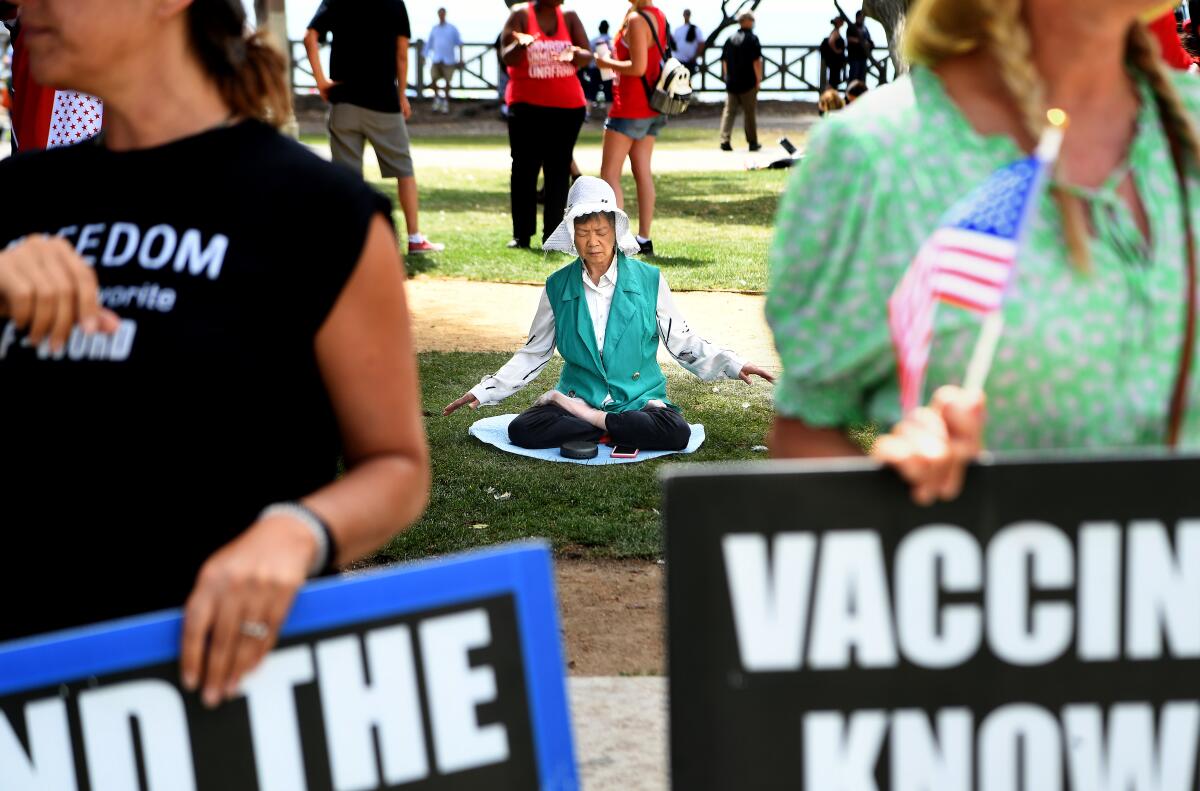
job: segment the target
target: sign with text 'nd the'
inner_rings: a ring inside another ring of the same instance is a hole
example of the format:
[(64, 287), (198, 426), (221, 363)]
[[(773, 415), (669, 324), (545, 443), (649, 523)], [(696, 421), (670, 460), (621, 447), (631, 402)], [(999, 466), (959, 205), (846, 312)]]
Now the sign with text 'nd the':
[(666, 479), (672, 768), (675, 788), (844, 791), (1196, 791), (1200, 779), (1200, 458), (1151, 458), (1119, 460), (994, 461), (971, 468), (964, 496), (954, 503), (918, 508), (895, 474), (866, 462), (676, 469)]
[(178, 685), (179, 614), (166, 613), (0, 646), (0, 791), (373, 791), (377, 789), (577, 789), (549, 554), (545, 546), (527, 545), (310, 585), (299, 596), (276, 649), (242, 685), (241, 696), (211, 712)]

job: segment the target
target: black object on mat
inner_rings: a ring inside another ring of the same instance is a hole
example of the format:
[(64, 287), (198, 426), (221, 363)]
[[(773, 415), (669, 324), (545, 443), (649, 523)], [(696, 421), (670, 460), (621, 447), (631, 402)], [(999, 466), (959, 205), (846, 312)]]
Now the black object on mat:
[(560, 448), (560, 453), (563, 457), (571, 459), (580, 459), (584, 460), (589, 459), (596, 458), (598, 454), (598, 446), (595, 442), (579, 441), (573, 441), (563, 444)]

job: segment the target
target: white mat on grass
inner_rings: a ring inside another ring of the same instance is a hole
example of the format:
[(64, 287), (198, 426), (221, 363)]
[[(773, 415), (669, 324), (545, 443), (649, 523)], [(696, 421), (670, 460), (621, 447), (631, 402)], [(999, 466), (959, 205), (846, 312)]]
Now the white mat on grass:
[(690, 454), (699, 449), (705, 440), (705, 427), (700, 424), (691, 424), (691, 438), (688, 447), (681, 451), (641, 451), (635, 459), (620, 459), (612, 458), (612, 448), (605, 445), (599, 445), (599, 453), (596, 458), (585, 460), (569, 459), (562, 456), (557, 448), (534, 450), (518, 447), (509, 441), (508, 426), (519, 415), (507, 414), (479, 420), (470, 427), (469, 433), (481, 441), (503, 451), (530, 458), (554, 462), (566, 462), (589, 465), (624, 464), (640, 462), (678, 453)]

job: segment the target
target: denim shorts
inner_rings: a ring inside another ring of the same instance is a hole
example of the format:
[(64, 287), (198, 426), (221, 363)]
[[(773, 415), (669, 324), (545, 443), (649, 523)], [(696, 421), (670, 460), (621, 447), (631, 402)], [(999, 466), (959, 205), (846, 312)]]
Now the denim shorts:
[(624, 135), (634, 140), (640, 140), (648, 136), (656, 137), (667, 123), (667, 116), (660, 114), (654, 117), (639, 119), (617, 118), (610, 117), (606, 120), (605, 129)]

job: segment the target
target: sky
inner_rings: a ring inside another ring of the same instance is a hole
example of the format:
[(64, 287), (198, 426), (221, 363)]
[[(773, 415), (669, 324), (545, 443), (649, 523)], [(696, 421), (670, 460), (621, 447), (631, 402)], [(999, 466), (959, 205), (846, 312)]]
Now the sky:
[[(769, 44), (816, 44), (829, 32), (829, 19), (836, 13), (832, 0), (762, 0), (757, 16), (757, 32), (763, 42)], [(447, 7), (449, 20), (457, 25), (467, 42), (489, 42), (494, 40), (509, 13), (501, 0), (406, 0), (415, 38), (425, 38), (436, 20), (437, 7)], [(693, 12), (693, 20), (706, 34), (720, 19), (720, 0), (657, 0), (657, 5), (667, 14), (672, 26), (681, 25), (683, 9), (690, 8)], [(590, 37), (596, 35), (599, 22), (605, 18), (615, 27), (630, 5), (624, 0), (568, 0), (566, 7), (574, 9), (580, 14)], [(320, 0), (287, 0), (289, 31), (293, 39), (300, 39)], [(842, 6), (850, 15), (856, 12), (860, 4), (857, 0), (842, 0)], [(886, 38), (876, 25), (872, 32), (877, 43), (883, 44)]]

